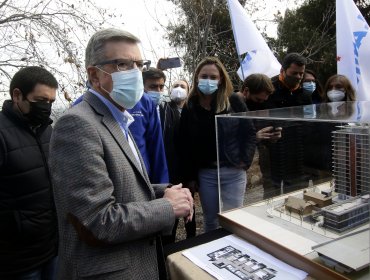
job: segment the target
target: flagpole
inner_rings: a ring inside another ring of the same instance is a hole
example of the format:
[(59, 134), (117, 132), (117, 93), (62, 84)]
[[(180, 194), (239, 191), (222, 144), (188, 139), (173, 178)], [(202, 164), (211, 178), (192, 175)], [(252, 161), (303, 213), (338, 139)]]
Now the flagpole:
[(231, 0), (227, 0), (227, 3), (230, 16), (232, 27), (232, 29), (236, 46), (237, 51), (238, 55), (238, 58), (240, 66), (243, 79), (243, 83), (245, 78), (243, 69), (242, 65), (242, 61), (239, 48), (238, 47), (237, 37), (235, 33), (234, 26), (233, 18), (230, 12), (230, 5), (229, 1)]

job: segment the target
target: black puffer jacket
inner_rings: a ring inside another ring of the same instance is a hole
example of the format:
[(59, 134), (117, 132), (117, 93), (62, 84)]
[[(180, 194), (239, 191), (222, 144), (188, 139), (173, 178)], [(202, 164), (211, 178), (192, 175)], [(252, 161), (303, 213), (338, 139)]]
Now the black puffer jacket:
[(3, 109), (0, 113), (0, 240), (0, 280), (7, 276), (30, 270), (49, 260), (57, 254), (57, 223), (52, 195), (51, 180), (47, 163), (49, 145), (52, 129), (50, 125), (40, 127), (35, 131), (31, 130), (20, 114), (13, 110), (11, 100), (6, 100), (3, 105)]

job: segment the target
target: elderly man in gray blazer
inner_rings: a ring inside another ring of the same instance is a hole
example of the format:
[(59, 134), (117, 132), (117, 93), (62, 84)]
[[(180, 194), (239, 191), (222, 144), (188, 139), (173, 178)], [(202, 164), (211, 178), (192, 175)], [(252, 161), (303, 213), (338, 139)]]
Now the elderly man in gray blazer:
[(165, 233), (170, 233), (176, 218), (184, 217), (190, 220), (192, 216), (193, 202), (190, 192), (179, 185), (168, 188), (163, 185), (151, 185), (142, 159), (128, 128), (134, 118), (125, 110), (133, 107), (143, 94), (142, 72), (149, 68), (150, 62), (143, 60), (138, 46), (139, 40), (130, 33), (116, 29), (105, 29), (94, 34), (90, 40), (86, 49), (86, 67), (91, 88), (85, 93), (82, 102), (72, 108), (57, 121), (50, 145), (50, 163), (59, 228), (59, 258), (58, 279), (72, 280), (77, 279), (158, 279), (156, 236)]

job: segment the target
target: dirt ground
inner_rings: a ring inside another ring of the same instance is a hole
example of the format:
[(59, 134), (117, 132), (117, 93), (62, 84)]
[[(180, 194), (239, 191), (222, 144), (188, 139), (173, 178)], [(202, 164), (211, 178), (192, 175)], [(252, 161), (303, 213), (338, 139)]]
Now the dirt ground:
[[(259, 167), (258, 160), (258, 156), (257, 152), (250, 168), (248, 169), (247, 174), (247, 181), (245, 201), (244, 205), (252, 203), (263, 199), (263, 195), (262, 176)], [(196, 217), (196, 235), (203, 233), (203, 213), (198, 193), (196, 193), (194, 198)], [(180, 219), (176, 235), (176, 241), (184, 240), (186, 238), (186, 234), (183, 219)]]

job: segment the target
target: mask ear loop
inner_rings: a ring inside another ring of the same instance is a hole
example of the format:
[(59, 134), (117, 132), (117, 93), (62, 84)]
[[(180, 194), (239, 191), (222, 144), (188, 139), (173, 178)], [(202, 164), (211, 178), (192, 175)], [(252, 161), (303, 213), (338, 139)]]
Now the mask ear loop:
[[(23, 116), (25, 114), (21, 109), (19, 106), (19, 104), (17, 101), (17, 107), (22, 114)], [(23, 98), (23, 96), (22, 92), (20, 92), (22, 100), (26, 100), (29, 104), (30, 102), (27, 98)]]
[(19, 108), (19, 104), (17, 102), (17, 106), (20, 112), (24, 115), (24, 114), (20, 107)]
[[(93, 66), (96, 68), (106, 74), (107, 74), (111, 76), (111, 74), (102, 69), (97, 66)], [(100, 84), (99, 82), (99, 87), (103, 90), (105, 90), (103, 91), (109, 95), (111, 93), (109, 92), (108, 92), (105, 88), (100, 85)], [(118, 66), (117, 67), (118, 69)]]

